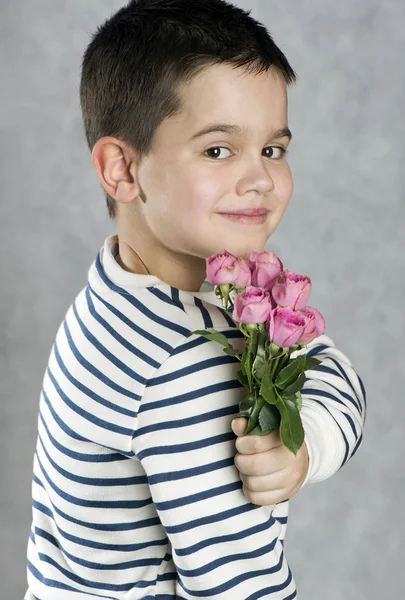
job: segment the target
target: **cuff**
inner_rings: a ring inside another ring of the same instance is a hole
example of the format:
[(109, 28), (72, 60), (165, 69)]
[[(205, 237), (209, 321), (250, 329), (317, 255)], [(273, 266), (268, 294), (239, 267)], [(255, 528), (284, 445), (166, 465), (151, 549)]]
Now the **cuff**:
[(309, 461), (309, 466), (307, 475), (300, 489), (308, 483), (315, 483), (326, 479), (333, 475), (340, 467), (342, 463), (342, 441), (338, 436), (336, 432), (336, 424), (330, 414), (325, 413), (325, 409), (313, 403), (307, 404), (308, 399), (303, 398), (303, 405), (301, 411), (301, 417), (305, 434), (305, 442), (307, 446)]

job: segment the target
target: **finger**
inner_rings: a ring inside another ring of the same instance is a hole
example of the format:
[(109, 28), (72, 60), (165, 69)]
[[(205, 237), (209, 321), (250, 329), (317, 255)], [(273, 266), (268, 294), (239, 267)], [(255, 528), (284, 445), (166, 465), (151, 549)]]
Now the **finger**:
[(240, 437), (236, 440), (236, 448), (239, 453), (248, 455), (249, 454), (254, 454), (264, 452), (278, 447), (282, 445), (280, 439), (279, 430), (278, 428), (269, 434), (261, 436), (251, 435)]
[(238, 436), (243, 436), (248, 422), (246, 418), (242, 417), (234, 418), (231, 424), (233, 432)]
[(252, 492), (243, 485), (243, 492), (246, 498), (253, 504), (260, 506), (265, 506), (274, 505), (282, 502), (288, 499), (289, 497), (285, 490), (276, 490), (269, 492)]
[(268, 475), (259, 476), (255, 476), (247, 475), (240, 473), (240, 478), (245, 488), (251, 492), (271, 492), (285, 488), (285, 479), (278, 474), (272, 473)]

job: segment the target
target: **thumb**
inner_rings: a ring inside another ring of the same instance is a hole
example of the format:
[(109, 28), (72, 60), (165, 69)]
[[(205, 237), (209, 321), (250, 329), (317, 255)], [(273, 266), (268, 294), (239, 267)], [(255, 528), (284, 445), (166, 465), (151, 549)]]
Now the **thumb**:
[(246, 418), (242, 417), (238, 417), (238, 418), (233, 419), (232, 424), (231, 422), (232, 429), (236, 436), (243, 436), (248, 422)]

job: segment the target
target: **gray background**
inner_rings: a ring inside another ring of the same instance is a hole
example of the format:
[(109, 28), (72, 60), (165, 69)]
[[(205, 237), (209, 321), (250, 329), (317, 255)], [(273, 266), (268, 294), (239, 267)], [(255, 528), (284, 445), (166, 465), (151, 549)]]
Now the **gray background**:
[[(367, 387), (369, 408), (364, 442), (357, 456), (331, 479), (305, 488), (291, 502), (290, 522), (286, 541), (287, 554), (298, 584), (300, 600), (374, 600), (404, 597), (404, 472), (403, 459), (404, 383), (403, 321), (404, 271), (404, 191), (405, 3), (401, 0), (371, 0), (241, 1), (235, 3), (252, 10), (252, 16), (264, 21), (298, 73), (300, 82), (290, 91), (290, 126), (294, 135), (290, 158), (297, 188), (283, 220), (269, 245), (292, 270), (309, 274), (313, 280), (311, 304), (319, 308), (327, 320), (327, 333), (352, 361)], [(79, 105), (79, 70), (82, 53), (96, 27), (124, 3), (117, 1), (50, 0), (0, 1), (1, 121), (0, 321), (1, 567), (1, 598), (21, 600), (25, 590), (25, 550), (30, 524), (30, 484), (40, 386), (57, 327), (73, 299), (86, 282), (87, 271), (105, 237), (114, 233), (84, 140)]]

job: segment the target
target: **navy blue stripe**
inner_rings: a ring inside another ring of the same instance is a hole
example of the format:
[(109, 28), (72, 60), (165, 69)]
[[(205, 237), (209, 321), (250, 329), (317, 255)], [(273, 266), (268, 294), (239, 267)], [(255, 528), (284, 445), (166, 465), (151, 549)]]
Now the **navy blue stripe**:
[(117, 286), (108, 279), (103, 271), (99, 254), (96, 261), (96, 267), (100, 277), (102, 279), (106, 286), (123, 296), (129, 303), (146, 316), (156, 323), (165, 327), (186, 337), (190, 334), (190, 330), (174, 323), (157, 315), (151, 311), (135, 297), (122, 288)]
[(315, 402), (321, 406), (330, 416), (338, 427), (342, 435), (342, 438), (344, 442), (345, 446), (345, 454), (341, 465), (339, 469), (345, 464), (348, 459), (350, 448), (349, 450), (349, 445), (346, 436), (341, 427), (325, 404), (315, 398), (312, 397), (311, 399), (314, 403)]
[(361, 433), (360, 436), (350, 456), (351, 457), (353, 457), (357, 451), (361, 444), (363, 439), (363, 435)]
[(366, 391), (364, 386), (362, 380), (359, 375), (358, 376), (356, 372), (357, 379), (358, 378), (363, 396), (364, 402), (364, 409), (368, 408), (367, 407), (367, 402)]
[(306, 355), (309, 357), (311, 357), (317, 354), (322, 352), (324, 350), (329, 348), (329, 346), (322, 344), (320, 344), (316, 346), (307, 351)]
[[(198, 591), (188, 589), (184, 584), (180, 578), (179, 581), (179, 585), (183, 588), (185, 592), (197, 597), (208, 597), (212, 598), (233, 588), (244, 581), (261, 576), (270, 575), (280, 571), (282, 567), (284, 557), (284, 553), (282, 551), (278, 564), (266, 569), (262, 569), (241, 574), (220, 585), (216, 586), (216, 587)], [(272, 586), (275, 591), (280, 591), (286, 587), (289, 583), (289, 576), (285, 582), (277, 586)]]
[[(186, 352), (199, 346), (202, 344), (210, 342), (204, 337), (199, 335), (197, 336), (193, 336), (191, 340), (182, 344), (172, 350), (171, 354), (172, 356)], [(234, 329), (230, 330), (219, 330), (226, 338), (230, 340), (235, 339), (239, 339), (244, 337), (242, 333), (238, 329)]]
[(138, 452), (137, 457), (140, 461), (149, 456), (179, 453), (186, 451), (190, 451), (234, 440), (237, 436), (231, 431), (227, 433), (196, 441), (197, 442), (188, 442), (180, 444), (175, 444), (168, 446), (159, 446), (147, 448)]
[(109, 563), (107, 564), (97, 563), (76, 557), (67, 551), (61, 543), (50, 533), (40, 528), (36, 527), (35, 530), (35, 535), (39, 536), (45, 539), (53, 545), (61, 550), (65, 556), (69, 558), (73, 562), (83, 567), (100, 571), (119, 570), (123, 570), (148, 566), (159, 566), (163, 561), (167, 560), (166, 557), (146, 558), (139, 559), (118, 563)]
[(130, 368), (114, 354), (107, 349), (88, 329), (80, 317), (75, 304), (73, 304), (72, 308), (78, 323), (86, 339), (108, 360), (127, 375), (143, 385), (146, 383), (147, 379), (139, 374), (137, 372)]
[(281, 523), (283, 525), (287, 524), (288, 518), (289, 517), (280, 517), (276, 516), (275, 519)]
[(168, 510), (191, 504), (209, 498), (211, 498), (237, 490), (242, 489), (242, 483), (239, 479), (238, 481), (228, 484), (207, 490), (198, 493), (185, 496), (173, 500), (155, 503), (156, 509), (160, 511)]
[(278, 538), (275, 538), (272, 542), (254, 550), (253, 551), (235, 554), (228, 554), (227, 556), (223, 556), (207, 564), (195, 569), (189, 570), (182, 569), (177, 566), (178, 573), (186, 577), (195, 577), (203, 575), (220, 567), (226, 564), (241, 560), (252, 559), (260, 557), (273, 551)]
[[(353, 387), (348, 380), (347, 376), (343, 372), (345, 381), (349, 383), (354, 395), (352, 396), (346, 392), (331, 383), (331, 382), (320, 379), (334, 389), (354, 406), (361, 415), (363, 411), (360, 400), (358, 397), (356, 392)], [(318, 365), (314, 368), (319, 372), (324, 372), (339, 378), (342, 378), (342, 372), (340, 368), (338, 372), (323, 364), (322, 365)], [(306, 375), (307, 379), (314, 381), (318, 381), (318, 378)], [(331, 360), (336, 364), (338, 364), (332, 358)]]
[(180, 533), (204, 525), (221, 521), (248, 512), (252, 510), (256, 510), (256, 506), (250, 503), (246, 503), (246, 504), (218, 513), (204, 517), (199, 518), (188, 522), (173, 526), (169, 526), (165, 525), (165, 529), (167, 533)]
[(61, 430), (69, 436), (77, 440), (82, 442), (89, 443), (89, 440), (74, 431), (66, 424), (64, 422), (59, 416), (54, 409), (46, 393), (45, 389), (43, 389), (42, 394), (43, 398), (49, 409), (55, 422), (57, 423)]
[(95, 541), (85, 538), (78, 537), (70, 534), (60, 527), (55, 519), (52, 511), (42, 504), (33, 500), (32, 507), (48, 516), (53, 520), (53, 527), (57, 528), (58, 532), (63, 538), (80, 546), (92, 548), (100, 550), (107, 550), (115, 552), (134, 552), (156, 546), (165, 546), (168, 542), (168, 538), (150, 540), (142, 543), (124, 544), (109, 544)]
[(132, 429), (125, 428), (102, 419), (95, 416), (91, 413), (73, 403), (67, 395), (63, 392), (56, 379), (53, 375), (49, 367), (48, 368), (47, 372), (54, 386), (60, 397), (65, 403), (70, 408), (76, 413), (78, 414), (88, 421), (100, 427), (123, 435), (132, 437), (133, 433)]
[(204, 322), (205, 329), (206, 328), (212, 328), (213, 326), (213, 322), (209, 313), (207, 309), (200, 298), (194, 297), (194, 302), (196, 306), (200, 309)]
[[(74, 377), (70, 373), (66, 367), (64, 362), (59, 352), (58, 345), (55, 341), (54, 348), (55, 357), (59, 367), (67, 379), (78, 389), (84, 394), (99, 404), (115, 412), (134, 418), (137, 416), (137, 412), (123, 407), (116, 403), (110, 401), (97, 394)], [(134, 397), (135, 400), (140, 400), (140, 396)], [(80, 361), (77, 355), (75, 355), (76, 359)]]
[[(362, 414), (363, 410), (361, 404), (360, 399), (357, 394), (357, 393), (344, 370), (338, 362), (334, 359), (330, 357), (330, 360), (335, 364), (338, 369), (338, 373), (330, 369), (331, 373), (338, 377), (343, 378), (349, 386), (353, 392), (353, 396), (351, 396), (342, 390), (337, 390), (341, 392), (340, 393), (354, 405), (359, 413)], [(333, 389), (338, 389), (335, 385)]]
[(211, 463), (179, 471), (166, 472), (148, 476), (149, 485), (153, 485), (159, 483), (171, 481), (175, 481), (192, 477), (224, 468), (234, 465), (234, 457), (230, 457), (225, 459)]
[[(227, 313), (224, 308), (220, 308), (221, 311), (225, 319), (229, 325), (229, 326), (237, 329), (237, 331), (241, 333), (237, 326), (235, 322)], [(232, 305), (229, 310), (231, 313), (233, 310), (233, 305)], [(242, 334), (241, 334), (242, 336), (244, 335)]]
[(136, 582), (131, 582), (124, 584), (111, 584), (93, 581), (80, 577), (71, 572), (60, 565), (58, 563), (45, 553), (39, 552), (38, 555), (41, 560), (45, 563), (47, 563), (53, 566), (70, 580), (75, 583), (86, 586), (92, 589), (112, 591), (128, 591), (134, 589), (141, 589), (155, 584), (155, 580), (140, 580)]
[[(363, 408), (362, 404), (361, 399), (359, 399), (356, 391), (353, 385), (347, 375), (342, 365), (335, 359), (332, 356), (328, 355), (323, 358), (323, 360), (330, 359), (336, 366), (340, 373), (353, 391), (354, 397), (352, 398), (346, 394), (342, 393), (346, 397), (353, 403), (360, 412), (360, 414), (363, 414)], [(307, 352), (307, 356), (313, 356), (324, 351), (329, 349), (331, 347), (321, 344), (316, 346)], [(324, 365), (317, 365), (314, 369), (327, 372), (327, 367)], [(365, 399), (365, 390), (359, 376), (356, 374), (360, 384), (362, 390), (364, 401)]]
[(180, 300), (179, 289), (172, 286), (171, 289), (171, 297), (173, 301), (173, 303), (177, 305), (182, 311), (186, 312), (183, 304)]
[(156, 423), (142, 427), (141, 427), (134, 432), (134, 437), (140, 437), (140, 436), (153, 431), (158, 431), (162, 430), (175, 429), (182, 427), (186, 427), (193, 424), (205, 422), (217, 418), (226, 416), (237, 413), (238, 409), (238, 405), (236, 403), (234, 406), (230, 406), (187, 418), (183, 419), (178, 419), (175, 421), (169, 421), (161, 423)]
[[(148, 292), (152, 294), (157, 298), (165, 303), (170, 304), (168, 305), (178, 308), (180, 308), (184, 313), (185, 311), (183, 304), (179, 301), (179, 290), (173, 287), (170, 287), (171, 292), (170, 296), (157, 287), (150, 287), (146, 288)], [(177, 294), (177, 299), (175, 298)]]
[[(211, 358), (179, 369), (168, 374), (151, 378), (148, 382), (147, 387), (151, 387), (172, 381), (177, 379), (212, 367), (240, 362), (234, 357), (225, 354), (218, 357)], [(240, 388), (241, 384), (239, 384)]]
[(267, 530), (273, 525), (275, 520), (271, 513), (269, 518), (264, 522), (249, 528), (237, 532), (233, 534), (229, 534), (205, 539), (197, 543), (187, 547), (181, 548), (175, 548), (175, 554), (178, 556), (186, 556), (197, 552), (206, 547), (223, 543), (227, 543), (246, 538)]
[[(285, 582), (281, 584), (267, 587), (254, 593), (249, 596), (246, 600), (258, 600), (258, 599), (273, 593), (281, 591), (290, 585), (292, 578), (292, 572), (288, 566), (288, 576)], [(297, 597), (297, 592), (295, 589), (292, 593), (282, 600), (292, 600)]]
[(65, 492), (55, 484), (49, 476), (40, 459), (37, 451), (36, 453), (37, 461), (47, 482), (52, 489), (59, 497), (68, 502), (75, 505), (91, 508), (119, 509), (126, 508), (135, 509), (152, 504), (152, 498), (149, 498), (141, 500), (114, 500), (109, 501), (99, 500), (88, 500), (76, 497)]
[(46, 449), (46, 445), (43, 441), (41, 435), (38, 435), (38, 439), (47, 458), (53, 468), (65, 478), (83, 485), (99, 486), (106, 487), (123, 486), (145, 484), (148, 482), (146, 475), (128, 477), (118, 478), (95, 478), (79, 476), (64, 469), (54, 461)]
[[(64, 584), (52, 579), (44, 577), (32, 563), (27, 558), (27, 566), (30, 571), (35, 577), (40, 582), (48, 587), (53, 588), (80, 593), (82, 594), (85, 593), (78, 589), (68, 585)], [(94, 594), (88, 591), (84, 592), (89, 596), (93, 596), (99, 599), (99, 595)], [(105, 600), (116, 600), (116, 597), (104, 596)]]
[[(74, 518), (61, 510), (52, 502), (53, 509), (58, 515), (64, 518), (64, 519), (73, 523), (90, 529), (102, 531), (131, 531), (143, 528), (157, 525), (161, 525), (159, 518), (155, 517), (138, 521), (126, 523), (96, 523), (88, 522)], [(42, 487), (44, 487), (42, 483), (36, 476), (32, 479)], [(36, 508), (40, 509), (39, 507), (40, 503), (36, 503)]]
[(107, 331), (124, 347), (141, 360), (154, 368), (158, 368), (160, 364), (138, 348), (132, 344), (120, 334), (102, 317), (97, 312), (91, 296), (89, 288), (86, 288), (86, 296), (89, 312), (98, 323)]
[[(306, 374), (306, 378), (311, 381), (321, 381), (326, 384), (337, 392), (336, 397), (338, 400), (347, 406), (347, 404), (339, 400), (339, 395), (343, 396), (345, 399), (355, 407), (357, 412), (361, 415), (362, 411), (360, 404), (359, 399), (355, 391), (353, 396), (349, 395), (348, 393), (328, 381), (314, 377), (308, 376)], [(321, 371), (333, 375), (341, 380), (341, 373), (337, 372), (330, 368), (323, 365), (318, 365), (316, 368), (319, 373)]]
[[(88, 287), (93, 295), (111, 312), (116, 316), (131, 329), (144, 338), (152, 343), (159, 348), (162, 349), (168, 353), (171, 353), (173, 349), (170, 345), (140, 327), (115, 307), (109, 303), (103, 298), (89, 285)], [(151, 360), (151, 364), (155, 362)]]
[(341, 375), (345, 380), (349, 386), (352, 390), (354, 395), (354, 397), (357, 401), (356, 405), (359, 411), (361, 412), (362, 410), (360, 402), (356, 391), (354, 387), (341, 364), (335, 359), (331, 357), (330, 356), (330, 360), (334, 363)]
[[(241, 383), (235, 379), (230, 380), (232, 381), (226, 381), (199, 388), (189, 392), (160, 400), (156, 401), (150, 401), (146, 404), (141, 404), (138, 414), (164, 407), (170, 407), (174, 405), (180, 404), (216, 393), (233, 389), (237, 389), (242, 387)], [(182, 377), (182, 370), (177, 371), (177, 377), (175, 379)], [(150, 387), (149, 382), (146, 388)]]
[[(43, 388), (42, 393), (44, 400), (50, 411), (54, 420), (58, 425), (66, 434), (74, 439), (90, 444), (89, 440), (78, 434), (67, 425), (64, 422), (57, 414), (52, 405), (44, 389)], [(119, 452), (115, 449), (111, 448), (114, 452), (110, 455), (87, 455), (83, 453), (82, 457), (90, 457), (84, 459), (90, 462), (93, 462), (93, 456), (97, 458), (94, 462), (113, 462), (126, 459), (128, 457), (134, 457), (134, 452), (126, 452), (123, 450)], [(91, 441), (92, 447), (95, 444)]]
[(109, 378), (101, 371), (84, 358), (77, 348), (75, 344), (66, 320), (64, 322), (65, 334), (73, 354), (81, 365), (98, 379), (99, 379), (106, 385), (115, 391), (135, 400), (139, 400), (140, 396), (124, 388)]
[[(94, 463), (107, 462), (115, 462), (124, 460), (128, 460), (128, 457), (116, 453), (102, 454), (93, 454), (81, 453), (74, 451), (58, 442), (51, 433), (41, 412), (39, 417), (44, 428), (53, 445), (58, 451), (75, 460)], [(140, 483), (147, 483), (147, 477), (144, 475), (144, 482), (140, 481)]]
[[(324, 397), (334, 401), (336, 401), (344, 406), (348, 409), (347, 405), (340, 400), (340, 399), (326, 391), (310, 388), (306, 388), (302, 390), (302, 396), (305, 397), (308, 395), (312, 398), (315, 396), (320, 397)], [(345, 417), (349, 423), (355, 437), (357, 439), (358, 434), (353, 420), (351, 416), (342, 410), (343, 411), (339, 411), (341, 415)]]

